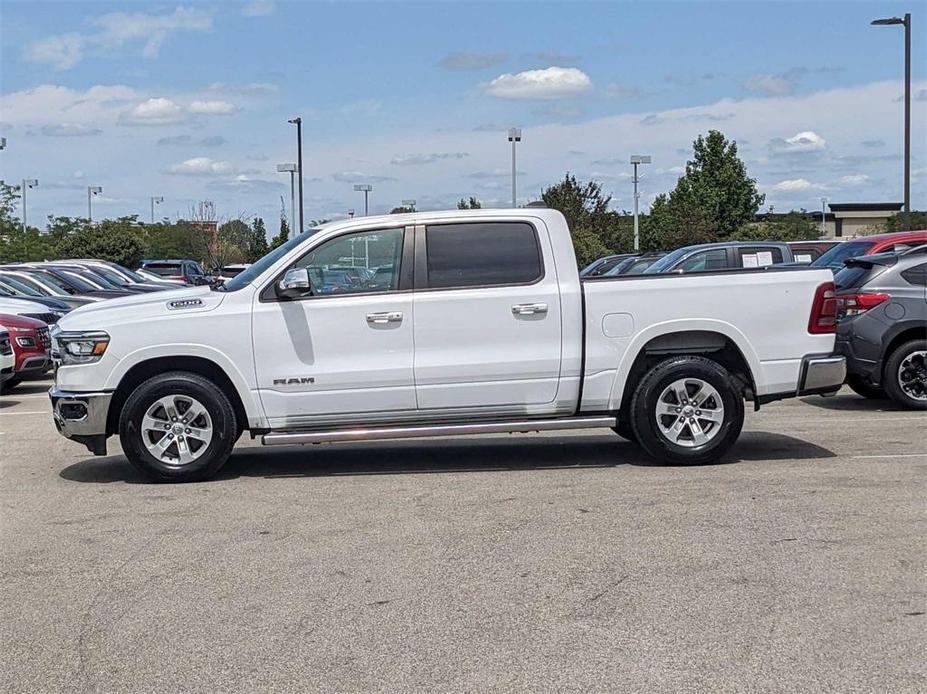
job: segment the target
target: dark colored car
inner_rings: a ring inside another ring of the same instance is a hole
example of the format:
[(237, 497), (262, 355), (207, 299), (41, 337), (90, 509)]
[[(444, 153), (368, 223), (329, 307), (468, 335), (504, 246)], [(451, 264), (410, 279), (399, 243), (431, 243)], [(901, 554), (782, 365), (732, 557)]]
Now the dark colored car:
[(647, 269), (661, 258), (668, 254), (665, 252), (653, 252), (632, 256), (624, 259), (603, 275), (609, 277), (623, 275), (634, 275), (643, 274)]
[(872, 255), (882, 253), (899, 253), (914, 247), (927, 244), (927, 231), (906, 231), (867, 236), (841, 242), (820, 256), (810, 264), (814, 267), (828, 267), (836, 273), (842, 269), (845, 260), (856, 257)]
[(11, 266), (11, 269), (15, 269), (29, 275), (33, 275), (45, 282), (49, 283), (69, 295), (95, 297), (103, 299), (115, 298), (132, 295), (132, 293), (122, 290), (112, 290), (100, 289), (96, 283), (92, 284), (81, 277), (77, 271), (65, 271), (54, 267), (42, 266)]
[(64, 262), (72, 263), (83, 266), (107, 277), (110, 281), (119, 286), (130, 290), (149, 291), (157, 291), (169, 289), (176, 289), (177, 285), (173, 282), (167, 281), (160, 282), (152, 281), (129, 269), (116, 263), (109, 261), (90, 259), (71, 259)]
[(34, 301), (39, 298), (51, 298), (63, 304), (70, 310), (94, 301), (91, 297), (63, 296), (54, 296), (49, 293), (43, 292), (41, 287), (21, 276), (14, 273), (8, 273), (0, 272), (0, 289), (15, 297)]
[(723, 242), (694, 245), (680, 248), (667, 254), (648, 267), (642, 274), (682, 273), (705, 272), (756, 267), (763, 267), (790, 263), (794, 260), (791, 250), (785, 242)]
[(871, 398), (890, 397), (902, 406), (913, 409), (927, 409), (927, 259), (922, 255), (877, 254), (848, 260), (844, 269), (835, 276), (838, 318), (836, 350), (847, 359), (847, 384), (858, 394)]
[(5, 290), (0, 283), (0, 297), (15, 299), (23, 299), (46, 306), (51, 311), (63, 315), (70, 311), (71, 307), (63, 301), (49, 297), (40, 296), (36, 297), (30, 296), (22, 296)]
[(23, 316), (3, 314), (0, 318), (0, 323), (9, 333), (10, 343), (15, 359), (13, 375), (0, 386), (5, 392), (14, 387), (26, 378), (40, 376), (47, 372), (53, 365), (50, 355), (51, 343), (48, 326), (39, 320)]
[(216, 280), (206, 272), (198, 262), (186, 259), (165, 259), (163, 260), (146, 260), (141, 264), (144, 269), (167, 279), (184, 281), (187, 285), (200, 285), (211, 284)]
[(814, 240), (810, 241), (789, 241), (788, 244), (792, 251), (796, 263), (807, 264), (812, 262), (836, 245), (842, 242), (838, 240)]
[(597, 259), (582, 269), (579, 273), (580, 277), (592, 277), (604, 275), (625, 259), (636, 256), (638, 254), (630, 253), (607, 256)]

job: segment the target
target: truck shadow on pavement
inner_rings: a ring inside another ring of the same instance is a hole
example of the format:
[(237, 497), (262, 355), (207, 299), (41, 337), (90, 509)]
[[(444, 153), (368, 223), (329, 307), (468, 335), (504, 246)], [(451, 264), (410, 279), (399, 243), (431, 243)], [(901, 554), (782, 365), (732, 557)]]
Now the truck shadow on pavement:
[(838, 395), (830, 397), (813, 396), (800, 398), (801, 402), (815, 407), (833, 411), (862, 412), (905, 412), (910, 411), (900, 406), (888, 398), (880, 399), (872, 399), (854, 395)]
[[(271, 449), (256, 447), (239, 447), (215, 478), (216, 483), (244, 477), (262, 477), (266, 478), (521, 471), (526, 470), (603, 468), (624, 465), (662, 467), (651, 459), (636, 445), (612, 435), (598, 436), (553, 437), (468, 440), (464, 439), (352, 444)], [(837, 457), (834, 452), (806, 441), (785, 435), (765, 432), (745, 432), (729, 454), (713, 465), (782, 460), (811, 460)], [(143, 483), (148, 482), (122, 455), (83, 460), (67, 467), (58, 474), (67, 481), (103, 484), (112, 482)]]

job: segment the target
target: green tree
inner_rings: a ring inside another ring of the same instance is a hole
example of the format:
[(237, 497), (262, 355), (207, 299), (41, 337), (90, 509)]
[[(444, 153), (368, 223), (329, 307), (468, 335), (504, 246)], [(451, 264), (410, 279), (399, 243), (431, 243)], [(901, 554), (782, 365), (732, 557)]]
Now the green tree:
[(279, 233), (271, 240), (270, 247), (271, 250), (285, 244), (289, 237), (289, 226), (286, 217), (281, 214), (280, 221)]
[(210, 232), (200, 226), (196, 226), (186, 221), (179, 221), (175, 223), (163, 222), (144, 226), (144, 235), (148, 249), (148, 257), (157, 258), (188, 258), (205, 264), (210, 256), (210, 248), (212, 241)]
[(747, 225), (737, 232), (733, 237), (739, 240), (757, 240), (788, 241), (811, 240), (819, 239), (822, 235), (820, 224), (814, 222), (803, 208), (803, 210), (774, 215), (771, 210), (769, 217), (764, 221)]
[(619, 215), (609, 210), (611, 196), (603, 194), (600, 182), (592, 180), (581, 184), (574, 175), (567, 173), (562, 181), (542, 191), (541, 198), (547, 207), (558, 210), (564, 215), (570, 228), (579, 265), (583, 266), (594, 260), (615, 250), (621, 236), (620, 232)]
[(148, 249), (141, 229), (137, 221), (137, 215), (110, 220), (104, 220), (94, 225), (88, 224), (62, 238), (56, 250), (59, 258), (95, 258), (112, 261), (128, 267), (138, 267)]
[[(411, 207), (404, 206), (394, 207), (391, 211), (390, 209), (390, 214), (395, 214), (410, 213), (414, 211)], [(458, 209), (464, 209), (463, 207)], [(459, 202), (458, 205), (459, 208)]]
[(922, 230), (927, 229), (927, 211), (921, 211), (913, 210), (909, 212), (899, 212), (889, 217), (885, 225), (885, 230), (889, 232), (918, 230)]
[(756, 180), (748, 177), (745, 164), (738, 156), (736, 142), (728, 141), (720, 131), (710, 130), (707, 136), (699, 136), (693, 144), (693, 158), (687, 162), (686, 171), (663, 202), (651, 206), (648, 236), (652, 242), (665, 250), (692, 243), (691, 239), (714, 241), (732, 238), (746, 225), (752, 222), (766, 196), (757, 192)]
[(53, 246), (47, 236), (41, 234), (37, 228), (31, 226), (24, 230), (20, 218), (14, 216), (20, 195), (15, 187), (0, 183), (0, 261), (37, 261), (54, 257)]
[(482, 207), (481, 201), (479, 201), (475, 196), (470, 196), (469, 199), (461, 198), (457, 204), (457, 208), (461, 210), (474, 209), (481, 209)]
[(262, 218), (257, 217), (252, 220), (251, 230), (247, 252), (247, 262), (251, 263), (255, 262), (265, 255), (269, 250), (265, 225)]

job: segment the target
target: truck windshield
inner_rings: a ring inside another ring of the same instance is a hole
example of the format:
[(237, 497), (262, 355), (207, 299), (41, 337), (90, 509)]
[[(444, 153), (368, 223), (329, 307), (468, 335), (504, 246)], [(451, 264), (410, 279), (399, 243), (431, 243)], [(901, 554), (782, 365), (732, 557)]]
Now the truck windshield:
[(254, 280), (291, 250), (304, 242), (320, 229), (318, 228), (311, 228), (289, 240), (267, 254), (234, 277), (228, 280), (220, 286), (215, 288), (216, 291), (229, 292), (236, 291), (250, 285)]

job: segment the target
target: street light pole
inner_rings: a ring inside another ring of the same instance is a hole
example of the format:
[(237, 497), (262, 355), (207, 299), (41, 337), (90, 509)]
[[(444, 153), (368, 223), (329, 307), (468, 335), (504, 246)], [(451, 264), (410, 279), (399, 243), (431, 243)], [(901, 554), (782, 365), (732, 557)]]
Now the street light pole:
[(101, 193), (102, 193), (102, 187), (98, 186), (88, 186), (87, 191), (88, 213), (88, 222), (92, 221), (92, 197)]
[(822, 212), (821, 225), (821, 236), (823, 237), (826, 232), (825, 222), (826, 208), (826, 204), (829, 199), (825, 197), (821, 197), (821, 208)]
[(639, 164), (650, 164), (652, 160), (651, 155), (631, 155), (630, 162), (633, 167), (633, 204), (634, 250), (637, 253), (640, 249), (639, 222), (639, 198), (638, 185), (639, 181), (638, 168)]
[(154, 224), (154, 209), (156, 204), (161, 204), (164, 200), (163, 196), (153, 196), (150, 198), (151, 212), (151, 224)]
[(517, 204), (516, 187), (516, 178), (517, 174), (516, 165), (516, 143), (521, 141), (522, 137), (522, 132), (520, 128), (510, 128), (508, 131), (508, 141), (512, 143), (511, 179), (512, 195), (512, 208), (516, 208)]
[(369, 212), (368, 201), (368, 196), (370, 191), (372, 191), (372, 185), (368, 184), (354, 184), (354, 190), (360, 192), (364, 192), (365, 202), (364, 215), (368, 216)]
[(299, 229), (297, 233), (302, 233), (304, 226), (303, 180), (302, 148), (301, 125), (302, 121), (301, 117), (296, 117), (287, 122), (297, 125), (297, 165), (299, 197)]
[(904, 41), (905, 45), (905, 82), (904, 105), (904, 212), (910, 212), (910, 134), (911, 92), (911, 13), (906, 13), (903, 18), (895, 17), (878, 19), (871, 21), (871, 25), (903, 25), (905, 29)]
[(283, 164), (277, 164), (277, 172), (286, 172), (290, 173), (291, 191), (290, 239), (295, 235), (294, 225), (295, 221), (295, 175), (298, 169), (297, 164), (291, 163), (287, 163)]
[(23, 232), (25, 233), (27, 229), (27, 219), (26, 196), (27, 189), (38, 187), (38, 179), (23, 179), (22, 182), (21, 192), (22, 196), (22, 224)]

